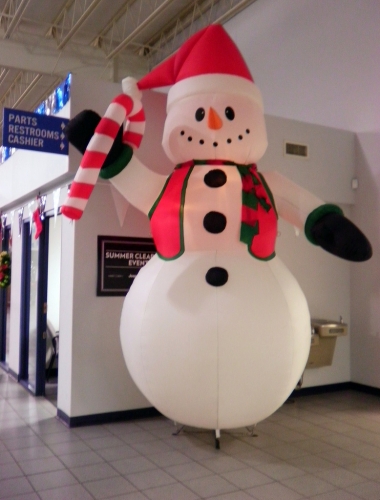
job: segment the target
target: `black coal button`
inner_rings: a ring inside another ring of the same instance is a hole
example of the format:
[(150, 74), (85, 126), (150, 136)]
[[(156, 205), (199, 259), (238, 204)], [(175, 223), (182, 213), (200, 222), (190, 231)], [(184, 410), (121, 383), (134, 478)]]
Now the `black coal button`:
[(217, 188), (222, 186), (226, 183), (227, 179), (227, 177), (224, 171), (220, 169), (213, 169), (208, 172), (204, 177), (204, 181), (206, 185), (212, 188)]
[(213, 286), (217, 287), (225, 285), (228, 280), (228, 273), (225, 268), (217, 267), (211, 267), (207, 272), (205, 278), (207, 283)]
[(209, 232), (215, 234), (221, 233), (225, 229), (227, 222), (225, 215), (219, 212), (213, 211), (209, 211), (205, 216), (203, 222), (204, 228)]

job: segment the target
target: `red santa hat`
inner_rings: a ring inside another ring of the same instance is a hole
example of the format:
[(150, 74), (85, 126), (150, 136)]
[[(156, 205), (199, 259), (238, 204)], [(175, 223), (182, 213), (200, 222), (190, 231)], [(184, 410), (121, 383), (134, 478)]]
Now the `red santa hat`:
[(207, 27), (194, 34), (180, 47), (178, 51), (141, 79), (138, 83), (138, 89), (143, 90), (173, 85), (168, 94), (168, 109), (175, 102), (185, 97), (201, 93), (220, 92), (244, 94), (255, 101), (262, 107), (262, 100), (260, 92), (255, 84), (248, 68), (238, 48), (221, 25), (215, 24)]

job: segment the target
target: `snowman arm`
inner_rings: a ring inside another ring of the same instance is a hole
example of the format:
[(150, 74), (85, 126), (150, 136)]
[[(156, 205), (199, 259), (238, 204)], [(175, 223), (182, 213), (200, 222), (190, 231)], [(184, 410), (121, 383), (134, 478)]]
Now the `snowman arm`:
[[(275, 202), (278, 215), (286, 221), (301, 230), (304, 230), (307, 218), (317, 208), (325, 205), (324, 201), (322, 200), (276, 171), (265, 172), (264, 177), (273, 195)], [(342, 211), (337, 207), (340, 212)]]
[(265, 178), (273, 194), (279, 216), (296, 227), (305, 231), (305, 235), (310, 242), (321, 247), (330, 253), (347, 260), (358, 262), (368, 260), (372, 255), (371, 245), (366, 237), (351, 221), (344, 217), (343, 212), (337, 205), (326, 204), (320, 199), (291, 181), (277, 172), (272, 171), (265, 174)]
[(167, 176), (158, 174), (145, 166), (133, 153), (131, 148), (126, 146), (123, 154), (119, 157), (118, 161), (101, 170), (100, 175), (103, 179), (109, 179), (116, 189), (134, 206), (147, 215), (161, 192), (167, 179)]

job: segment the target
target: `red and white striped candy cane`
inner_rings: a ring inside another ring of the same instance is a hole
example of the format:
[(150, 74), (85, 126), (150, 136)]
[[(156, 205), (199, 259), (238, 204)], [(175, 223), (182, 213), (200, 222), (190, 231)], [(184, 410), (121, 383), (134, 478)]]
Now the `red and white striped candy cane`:
[(123, 137), (123, 143), (128, 144), (134, 149), (139, 148), (145, 129), (145, 115), (140, 100), (133, 99), (130, 95), (122, 94), (115, 97), (107, 109), (105, 114), (96, 128), (94, 134), (87, 147), (79, 168), (71, 185), (70, 190), (61, 210), (64, 215), (71, 219), (77, 220), (81, 218), (90, 196), (96, 183), (102, 166), (110, 150), (119, 130), (120, 126), (126, 121)]

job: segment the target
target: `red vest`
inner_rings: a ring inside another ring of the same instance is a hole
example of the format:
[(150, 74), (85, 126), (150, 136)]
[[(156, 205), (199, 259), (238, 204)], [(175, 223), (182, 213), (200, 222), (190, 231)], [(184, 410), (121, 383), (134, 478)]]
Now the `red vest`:
[(190, 161), (177, 166), (173, 172), (168, 178), (162, 191), (149, 213), (151, 230), (158, 254), (162, 259), (171, 260), (179, 257), (185, 250), (183, 224), (183, 209), (185, 202), (187, 183), (195, 164), (229, 165), (238, 169), (242, 179), (242, 197), (240, 241), (246, 243), (250, 254), (261, 260), (269, 260), (275, 256), (275, 244), (277, 233), (277, 215), (272, 195), (263, 177), (257, 171), (256, 165), (239, 165), (223, 161)]

